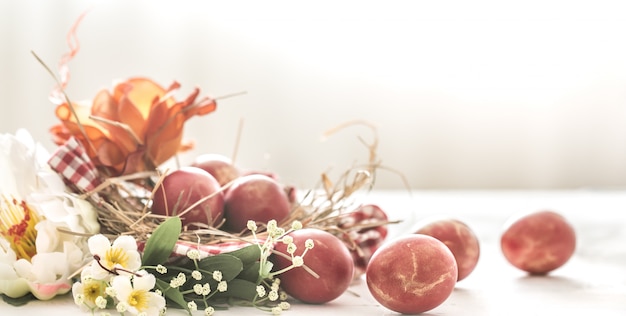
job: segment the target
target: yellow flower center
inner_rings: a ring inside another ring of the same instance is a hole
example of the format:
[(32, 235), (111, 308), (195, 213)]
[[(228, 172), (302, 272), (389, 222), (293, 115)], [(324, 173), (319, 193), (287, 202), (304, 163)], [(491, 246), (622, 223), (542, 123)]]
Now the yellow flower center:
[(105, 290), (106, 284), (101, 281), (92, 279), (90, 280), (82, 281), (83, 285), (83, 294), (86, 300), (95, 305), (96, 298), (100, 296), (105, 297)]
[(107, 268), (112, 270), (118, 263), (122, 267), (126, 268), (128, 264), (128, 260), (129, 260), (127, 252), (123, 249), (118, 247), (112, 247), (107, 250), (103, 259)]
[(2, 195), (0, 199), (0, 235), (4, 237), (10, 244), (11, 249), (15, 252), (18, 259), (25, 259), (30, 261), (32, 257), (36, 254), (36, 242), (37, 232), (34, 227), (41, 219), (39, 215), (27, 205), (26, 201), (22, 201)]
[(131, 306), (135, 307), (138, 311), (142, 311), (147, 309), (149, 305), (149, 299), (148, 292), (144, 290), (133, 290), (130, 294), (128, 298), (128, 304)]

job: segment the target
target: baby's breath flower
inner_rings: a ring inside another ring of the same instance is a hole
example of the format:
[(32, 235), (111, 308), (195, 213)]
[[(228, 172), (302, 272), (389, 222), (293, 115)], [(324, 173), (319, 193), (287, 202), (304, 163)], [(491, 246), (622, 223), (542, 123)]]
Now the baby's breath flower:
[(160, 264), (158, 264), (155, 269), (158, 273), (163, 274), (167, 273), (167, 268), (164, 266)]
[(102, 309), (106, 308), (107, 302), (107, 300), (102, 296), (98, 296), (95, 301), (96, 306), (101, 309)]
[(161, 290), (157, 289), (156, 290), (155, 288), (154, 293), (160, 296), (164, 295), (163, 294)]
[(284, 291), (280, 291), (279, 294), (279, 299), (282, 301), (284, 301), (288, 299), (288, 294)]
[(76, 296), (75, 294), (74, 300), (75, 304), (80, 306), (83, 305), (85, 297), (84, 294), (77, 294)]
[(312, 249), (314, 246), (314, 241), (311, 239), (307, 239), (305, 242), (305, 248), (308, 249)]
[(172, 288), (177, 288), (181, 285), (178, 278), (172, 278), (170, 281), (169, 287), (170, 286)]
[(205, 308), (204, 312), (206, 316), (210, 316), (214, 314), (215, 310), (212, 306), (208, 306), (210, 307)]
[(270, 220), (267, 225), (267, 229), (270, 234), (273, 234), (276, 230), (278, 228), (276, 220)]
[(279, 227), (277, 228), (276, 228), (275, 232), (275, 236), (281, 236), (285, 234), (285, 232), (284, 228)]
[(285, 301), (281, 302), (277, 305), (283, 310), (286, 310), (290, 309), (290, 303), (289, 303)]
[(200, 258), (200, 252), (196, 249), (192, 249), (187, 252), (187, 257), (192, 260), (199, 260)]
[(143, 311), (141, 312), (140, 312), (136, 315), (139, 316), (147, 316), (147, 312)]
[(203, 293), (203, 287), (202, 285), (198, 283), (197, 285), (196, 283), (193, 287), (194, 292), (198, 295), (202, 295)]
[(220, 292), (224, 292), (227, 291), (227, 283), (226, 281), (222, 281), (220, 282), (219, 282), (217, 286), (217, 290)]
[(292, 263), (294, 267), (301, 267), (304, 263), (304, 261), (302, 257), (300, 256), (294, 256), (292, 259)]
[(116, 306), (116, 310), (120, 313), (124, 313), (128, 308), (128, 306), (126, 302), (119, 302)]
[(115, 297), (117, 294), (116, 289), (110, 286), (105, 288), (105, 292), (108, 296)]
[(291, 243), (287, 245), (287, 253), (291, 254), (295, 253), (296, 249), (297, 251), (297, 246), (293, 243)]
[(271, 290), (276, 291), (278, 291), (280, 284), (280, 280), (279, 278), (275, 278), (272, 283), (271, 288)]
[(175, 288), (177, 288), (183, 285), (186, 281), (186, 277), (184, 273), (179, 273), (177, 276), (170, 281), (170, 287)]
[(282, 312), (282, 308), (278, 306), (274, 306), (271, 310), (272, 314), (275, 315), (280, 315)]
[(196, 270), (192, 271), (191, 275), (193, 279), (197, 280), (201, 280), (202, 279), (202, 275), (200, 271)]
[(187, 307), (188, 307), (190, 311), (197, 311), (197, 304), (193, 301), (191, 301), (187, 303)]
[(221, 271), (217, 270), (215, 270), (212, 275), (212, 276), (214, 280), (219, 282), (222, 281), (223, 276)]
[(247, 223), (247, 227), (251, 232), (255, 232), (257, 231), (257, 227), (256, 223), (252, 220), (248, 220)]
[(207, 296), (206, 295), (210, 294), (211, 290), (210, 285), (209, 283), (205, 283), (202, 287), (202, 291), (201, 295)]
[(302, 229), (303, 226), (301, 222), (297, 220), (296, 219), (293, 223), (292, 221), (292, 226), (290, 227), (294, 230), (297, 230)]
[(278, 291), (272, 290), (271, 290), (268, 295), (268, 297), (270, 301), (274, 301), (278, 300), (279, 296)]
[(293, 237), (287, 235), (282, 238), (282, 243), (288, 245), (293, 243)]
[(264, 286), (262, 285), (258, 285), (256, 288), (257, 295), (262, 298), (263, 297), (266, 295), (266, 290)]

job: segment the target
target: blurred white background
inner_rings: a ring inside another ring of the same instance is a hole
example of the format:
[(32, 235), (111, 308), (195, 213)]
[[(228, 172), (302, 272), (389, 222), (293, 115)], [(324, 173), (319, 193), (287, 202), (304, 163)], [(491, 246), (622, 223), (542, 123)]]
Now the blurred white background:
[[(189, 120), (184, 135), (196, 141), (196, 151), (180, 156), (184, 164), (200, 153), (211, 152), (232, 155), (240, 119), (244, 121), (237, 161), (240, 166), (275, 171), (284, 181), (302, 187), (313, 187), (324, 170), (342, 171), (355, 162), (366, 162), (367, 150), (356, 137), (372, 140), (371, 130), (355, 126), (320, 142), (323, 131), (349, 120), (364, 119), (378, 125), (379, 155), (384, 165), (404, 173), (413, 189), (530, 189), (611, 188), (626, 186), (626, 5), (621, 1), (525, 1), (515, 4), (505, 1), (422, 2), (396, 1), (359, 2), (347, 1), (112, 1), (28, 0), (0, 2), (0, 132), (12, 132), (21, 127), (28, 128), (35, 138), (52, 150), (48, 128), (57, 122), (48, 95), (54, 82), (30, 53), (31, 49), (55, 69), (60, 56), (67, 51), (65, 35), (81, 12), (89, 10), (78, 31), (82, 50), (69, 65), (72, 77), (66, 92), (73, 100), (90, 99), (102, 88), (110, 88), (113, 80), (137, 75), (149, 77), (167, 87), (173, 79), (182, 83), (182, 95), (198, 85), (205, 95), (218, 96), (246, 90), (246, 95), (219, 101), (217, 112)], [(380, 171), (375, 187), (383, 189), (403, 188), (402, 180), (392, 172)]]

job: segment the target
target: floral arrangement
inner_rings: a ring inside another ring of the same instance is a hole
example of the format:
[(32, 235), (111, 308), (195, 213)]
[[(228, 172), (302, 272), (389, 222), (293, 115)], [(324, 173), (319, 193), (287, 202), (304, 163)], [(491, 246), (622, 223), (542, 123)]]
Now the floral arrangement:
[[(205, 209), (198, 212), (208, 216), (203, 220), (189, 219), (195, 209), (218, 196), (222, 201), (235, 192), (243, 173), (223, 181), (215, 190), (190, 201), (181, 201), (185, 188), (179, 185), (169, 203), (190, 203), (177, 211), (166, 205), (164, 212), (157, 209), (157, 199), (170, 197), (167, 187), (168, 177), (176, 173), (162, 166), (181, 152), (192, 148), (192, 144), (183, 141), (184, 124), (190, 118), (216, 112), (217, 98), (201, 97), (198, 87), (180, 102), (173, 95), (182, 86), (175, 81), (166, 88), (147, 78), (135, 77), (116, 83), (111, 90), (102, 90), (89, 102), (74, 102), (63, 92), (69, 78), (67, 64), (79, 49), (75, 34), (80, 18), (68, 34), (71, 51), (60, 60), (60, 79), (35, 55), (39, 61), (58, 82), (51, 96), (59, 122), (50, 129), (53, 141), (59, 146), (50, 154), (24, 130), (0, 136), (0, 293), (5, 301), (15, 305), (23, 304), (32, 299), (46, 300), (70, 292), (79, 308), (91, 313), (107, 310), (136, 315), (163, 315), (168, 307), (185, 309), (190, 313), (202, 309), (207, 316), (233, 305), (253, 306), (276, 314), (289, 308), (288, 298), (292, 296), (306, 302), (322, 303), (334, 298), (308, 300), (287, 289), (288, 273), (300, 269), (313, 278), (324, 278), (312, 266), (318, 256), (348, 256), (350, 263), (346, 271), (349, 279), (336, 287), (342, 293), (352, 279), (362, 274), (369, 258), (386, 236), (386, 225), (391, 223), (381, 209), (373, 205), (361, 205), (353, 199), (354, 192), (372, 187), (375, 173), (380, 164), (376, 155), (377, 140), (367, 145), (370, 153), (367, 163), (349, 169), (334, 181), (324, 173), (318, 187), (296, 194), (293, 189), (278, 183), (288, 204), (288, 212), (272, 218), (259, 217), (243, 218), (244, 228), (234, 229), (231, 223), (236, 221), (223, 213), (211, 217)], [(315, 254), (317, 242), (326, 245), (326, 234), (342, 245), (338, 253)], [(313, 229), (313, 234), (295, 234)], [(329, 131), (329, 135), (350, 124)], [(276, 182), (272, 175), (261, 175)]]

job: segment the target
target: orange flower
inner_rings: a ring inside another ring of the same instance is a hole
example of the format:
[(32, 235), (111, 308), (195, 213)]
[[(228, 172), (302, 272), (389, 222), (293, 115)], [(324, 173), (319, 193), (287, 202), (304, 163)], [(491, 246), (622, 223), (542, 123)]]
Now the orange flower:
[(191, 148), (191, 144), (182, 144), (182, 134), (184, 123), (190, 118), (196, 115), (205, 115), (217, 109), (215, 100), (205, 97), (195, 101), (200, 91), (197, 87), (184, 101), (178, 102), (171, 95), (181, 86), (175, 81), (166, 90), (148, 78), (131, 78), (116, 85), (111, 92), (103, 90), (98, 93), (91, 104), (79, 103), (72, 103), (74, 110), (66, 103), (60, 104), (56, 110), (56, 115), (62, 123), (51, 127), (54, 142), (59, 145), (63, 143), (73, 136), (83, 144), (89, 156), (100, 170), (117, 175), (129, 174), (141, 171), (152, 170), (179, 152)]

